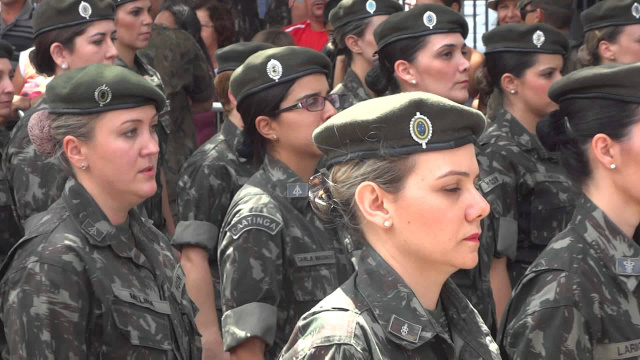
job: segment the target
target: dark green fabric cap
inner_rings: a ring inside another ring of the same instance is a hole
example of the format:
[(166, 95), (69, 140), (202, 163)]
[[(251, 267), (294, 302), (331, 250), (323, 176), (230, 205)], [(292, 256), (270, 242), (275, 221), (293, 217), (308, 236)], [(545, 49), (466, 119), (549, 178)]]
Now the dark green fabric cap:
[(50, 108), (49, 112), (53, 114), (89, 114), (100, 113), (114, 110), (134, 108), (146, 105), (154, 105), (159, 114), (165, 107), (165, 98), (161, 91), (154, 86), (146, 79), (132, 71), (120, 66), (100, 64), (94, 64), (88, 66), (68, 71), (61, 75), (54, 78), (46, 87), (46, 93)]
[(111, 0), (47, 0), (40, 3), (34, 11), (32, 21), (34, 37), (49, 31), (96, 21), (101, 20), (114, 20), (115, 8)]
[(374, 31), (374, 37), (379, 49), (393, 42), (404, 39), (420, 37), (428, 35), (443, 33), (460, 33), (464, 39), (468, 34), (468, 25), (465, 19), (461, 14), (446, 6), (437, 4), (421, 4), (405, 12), (395, 13), (377, 27)]
[(269, 49), (258, 52), (251, 56), (239, 67), (235, 70), (230, 80), (230, 89), (238, 103), (246, 97), (255, 93), (266, 90), (276, 85), (295, 80), (308, 75), (317, 73), (328, 74), (331, 68), (330, 60), (320, 52), (307, 48), (295, 46), (287, 46)]
[(233, 71), (243, 64), (250, 56), (260, 51), (272, 48), (276, 46), (265, 43), (241, 42), (239, 43), (233, 44), (217, 50), (215, 53), (215, 59), (218, 64), (217, 74), (221, 73), (225, 71)]
[(111, 0), (115, 5), (117, 8), (118, 6), (131, 2), (136, 1), (138, 0)]
[(405, 155), (421, 152), (453, 149), (473, 142), (485, 129), (486, 121), (482, 113), (439, 96), (423, 92), (407, 92), (373, 99), (361, 102), (335, 115), (315, 130), (313, 134), (314, 142), (326, 156), (328, 166), (354, 159), (366, 159)]
[(568, 53), (570, 46), (569, 41), (566, 35), (553, 27), (545, 24), (534, 24), (530, 25), (520, 24), (506, 24), (497, 27), (490, 31), (483, 34), (482, 39), (485, 46), (485, 53), (506, 52), (519, 52), (536, 53), (559, 54), (563, 55)]
[(351, 22), (361, 20), (375, 16), (384, 15), (389, 15), (403, 11), (403, 6), (398, 2), (394, 0), (342, 0), (331, 12), (329, 16), (329, 21), (332, 25), (334, 30)]
[(583, 25), (584, 32), (600, 28), (612, 26), (618, 26), (636, 24), (640, 24), (640, 4), (635, 0), (610, 0), (599, 2), (581, 13), (581, 18)]
[(13, 55), (14, 51), (13, 47), (9, 42), (2, 40), (0, 40), (0, 58), (4, 58), (11, 59)]
[(573, 72), (567, 75), (553, 84), (550, 88), (548, 93), (551, 100), (557, 103), (563, 100), (575, 98), (594, 98), (615, 100), (636, 103), (640, 103), (640, 67), (640, 63), (630, 64), (608, 64), (584, 68)]

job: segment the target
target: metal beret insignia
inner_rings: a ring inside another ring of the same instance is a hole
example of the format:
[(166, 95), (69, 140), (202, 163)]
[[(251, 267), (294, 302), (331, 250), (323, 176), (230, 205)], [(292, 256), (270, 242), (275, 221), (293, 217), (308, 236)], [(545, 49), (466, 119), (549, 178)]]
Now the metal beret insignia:
[(112, 97), (112, 93), (110, 89), (105, 84), (102, 85), (95, 90), (94, 95), (95, 99), (101, 107), (102, 107), (110, 101)]
[(640, 18), (640, 4), (636, 3), (634, 3), (631, 10), (632, 10), (632, 15), (636, 17), (636, 18)]
[(83, 1), (80, 4), (78, 9), (79, 13), (81, 16), (86, 18), (88, 20), (92, 12), (92, 10), (91, 6), (87, 3)]
[(371, 14), (373, 14), (375, 11), (377, 7), (377, 6), (376, 2), (372, 0), (368, 0), (366, 4), (366, 10)]
[(432, 125), (429, 119), (425, 116), (417, 112), (415, 116), (411, 119), (410, 124), (410, 133), (413, 139), (417, 142), (422, 145), (423, 148), (426, 148), (426, 144), (432, 136)]
[(268, 62), (266, 70), (269, 77), (277, 82), (280, 78), (282, 76), (283, 70), (282, 66), (280, 62), (274, 59), (272, 59)]
[(546, 39), (544, 33), (541, 31), (539, 30), (535, 32), (532, 39), (534, 44), (539, 48), (543, 45)]
[(431, 29), (435, 26), (437, 22), (437, 18), (436, 14), (430, 11), (429, 11), (424, 14), (423, 19), (424, 24)]

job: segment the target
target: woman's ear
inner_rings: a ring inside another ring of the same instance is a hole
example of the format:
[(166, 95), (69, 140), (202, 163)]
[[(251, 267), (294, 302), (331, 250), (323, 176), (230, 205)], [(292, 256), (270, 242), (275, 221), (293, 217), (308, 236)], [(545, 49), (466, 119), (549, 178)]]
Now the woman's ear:
[(620, 145), (614, 141), (607, 135), (601, 133), (594, 136), (591, 142), (591, 147), (594, 153), (594, 156), (598, 163), (600, 163), (604, 167), (610, 169), (612, 164), (616, 166), (617, 161), (620, 157)]
[(391, 215), (388, 208), (389, 198), (390, 195), (380, 188), (380, 186), (373, 182), (367, 181), (358, 185), (355, 194), (355, 201), (364, 220), (365, 220), (372, 224), (381, 228), (385, 228), (384, 223), (391, 220)]
[(600, 58), (605, 60), (608, 61), (615, 61), (616, 59), (616, 54), (618, 46), (616, 44), (608, 42), (608, 41), (603, 40), (599, 42), (598, 49), (600, 56)]
[(500, 82), (502, 90), (506, 93), (509, 93), (514, 94), (518, 92), (519, 82), (517, 78), (511, 74), (509, 73), (505, 73), (501, 78), (501, 82)]
[(70, 54), (68, 52), (61, 43), (55, 42), (50, 47), (50, 53), (54, 61), (58, 66), (63, 67), (63, 65), (69, 66), (68, 65), (68, 58)]
[(360, 45), (360, 39), (354, 35), (348, 35), (345, 39), (345, 43), (351, 52), (351, 53), (358, 54), (362, 54), (363, 51)]
[(398, 60), (394, 65), (394, 71), (397, 77), (407, 83), (412, 83), (417, 81), (416, 73), (414, 67), (408, 62), (404, 60)]
[(73, 136), (66, 136), (63, 140), (63, 148), (69, 162), (72, 167), (77, 168), (81, 168), (83, 164), (88, 165), (86, 150), (83, 142)]
[(278, 140), (278, 131), (276, 123), (277, 123), (267, 116), (261, 115), (256, 118), (255, 123), (257, 131), (264, 137), (269, 140)]

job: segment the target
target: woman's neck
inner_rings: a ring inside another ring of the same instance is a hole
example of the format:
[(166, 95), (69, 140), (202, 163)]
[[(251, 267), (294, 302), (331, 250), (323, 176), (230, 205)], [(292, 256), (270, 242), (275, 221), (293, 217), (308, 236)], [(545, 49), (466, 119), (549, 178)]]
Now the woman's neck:
[(134, 61), (135, 57), (136, 49), (131, 48), (120, 43), (116, 41), (115, 46), (118, 52), (120, 58), (130, 67), (134, 67)]
[(321, 158), (320, 156), (316, 157), (306, 156), (299, 154), (290, 154), (289, 152), (279, 151), (272, 147), (267, 150), (268, 154), (287, 165), (290, 169), (304, 181), (309, 181), (311, 177), (315, 174), (319, 162)]
[(510, 113), (532, 134), (536, 134), (536, 128), (537, 124), (541, 118), (527, 109), (526, 109), (524, 105), (520, 103), (516, 103), (509, 101), (508, 102), (505, 98), (504, 107)]
[(123, 202), (121, 197), (106, 193), (103, 189), (93, 182), (83, 178), (82, 176), (78, 176), (77, 180), (91, 196), (113, 225), (119, 225), (125, 222), (128, 216), (128, 212), (135, 206), (128, 206)]
[(584, 192), (591, 201), (607, 215), (607, 217), (627, 235), (632, 238), (636, 229), (640, 223), (640, 205), (635, 202), (633, 198), (618, 190), (616, 186), (609, 180), (596, 175), (589, 185), (584, 187)]
[(228, 119), (237, 127), (242, 130), (244, 127), (243, 121), (240, 114), (237, 111), (235, 107), (229, 112)]
[(366, 86), (366, 80), (365, 82), (366, 75), (371, 68), (372, 68), (372, 64), (367, 61), (363, 56), (354, 55), (352, 59), (351, 66), (350, 66), (352, 70), (357, 76), (364, 88), (371, 97), (375, 96), (373, 92)]

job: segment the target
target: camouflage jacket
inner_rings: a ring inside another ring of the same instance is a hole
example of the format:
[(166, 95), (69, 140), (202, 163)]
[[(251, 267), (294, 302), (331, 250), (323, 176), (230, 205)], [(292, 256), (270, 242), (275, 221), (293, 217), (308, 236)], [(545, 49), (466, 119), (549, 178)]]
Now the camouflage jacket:
[(573, 218), (567, 229), (555, 237), (530, 268), (515, 288), (513, 297), (507, 308), (504, 335), (501, 339), (501, 346), (508, 359), (640, 359), (640, 287), (640, 246), (631, 238), (625, 234), (588, 197), (584, 196), (578, 201)]
[(199, 359), (199, 347), (197, 347), (193, 308), (184, 288), (184, 276), (176, 261), (167, 239), (132, 210), (125, 225), (113, 226), (83, 186), (70, 178), (61, 198), (45, 212), (30, 219), (27, 234), (13, 249), (0, 271), (0, 314), (7, 343), (3, 357), (37, 359), (51, 358), (98, 359)]
[(335, 228), (325, 227), (314, 213), (308, 200), (308, 182), (303, 182), (288, 166), (267, 154), (261, 168), (234, 197), (223, 224), (218, 251), (220, 267), (222, 304), (223, 309), (222, 330), (224, 346), (228, 350), (254, 336), (261, 338), (268, 345), (265, 359), (275, 359), (285, 344), (299, 318), (348, 279), (353, 270)]
[(570, 220), (578, 194), (554, 155), (546, 150), (535, 135), (528, 132), (523, 125), (506, 110), (502, 109), (486, 132), (479, 139), (480, 148), (477, 156), (482, 179), (479, 184), (481, 191), (491, 206), (490, 222), (493, 227), (491, 232), (495, 237), (491, 242), (496, 244), (496, 257), (505, 256), (509, 259), (508, 268), (513, 285), (517, 281), (554, 236), (564, 229)]
[(438, 308), (434, 311), (427, 311), (397, 272), (371, 247), (366, 246), (360, 257), (357, 271), (349, 280), (300, 319), (280, 357), (281, 360), (306, 359), (394, 360), (409, 359), (500, 359), (497, 346), (479, 316), (450, 279), (446, 281), (440, 293)]
[[(1, 166), (0, 167), (0, 263), (2, 263), (9, 251), (17, 242), (22, 236), (22, 230), (16, 219), (14, 214), (12, 197), (8, 182)], [(2, 159), (2, 149), (4, 149), (10, 134), (3, 126), (0, 126), (0, 162)]]
[(365, 88), (356, 74), (350, 67), (346, 73), (342, 82), (335, 87), (331, 93), (334, 94), (340, 94), (340, 111), (350, 107), (355, 104), (372, 98)]
[(165, 177), (172, 213), (177, 214), (176, 205), (176, 188), (180, 169), (189, 157), (197, 149), (196, 142), (195, 128), (189, 100), (196, 102), (202, 102), (210, 100), (214, 94), (213, 78), (209, 71), (209, 66), (204, 54), (194, 39), (187, 32), (177, 29), (172, 29), (154, 24), (149, 44), (146, 48), (138, 51), (138, 55), (151, 67), (157, 71), (162, 79), (167, 98), (168, 108), (165, 114), (169, 125), (169, 134), (166, 145)]
[(216, 306), (221, 309), (217, 252), (217, 242), (224, 218), (234, 196), (240, 189), (259, 168), (259, 165), (238, 156), (235, 151), (237, 143), (242, 142), (242, 131), (230, 121), (226, 120), (223, 125), (220, 133), (216, 134), (199, 148), (187, 161), (181, 170), (177, 189), (179, 222), (171, 244), (178, 249), (184, 246), (195, 246), (206, 250), (209, 254), (209, 263), (215, 288)]

